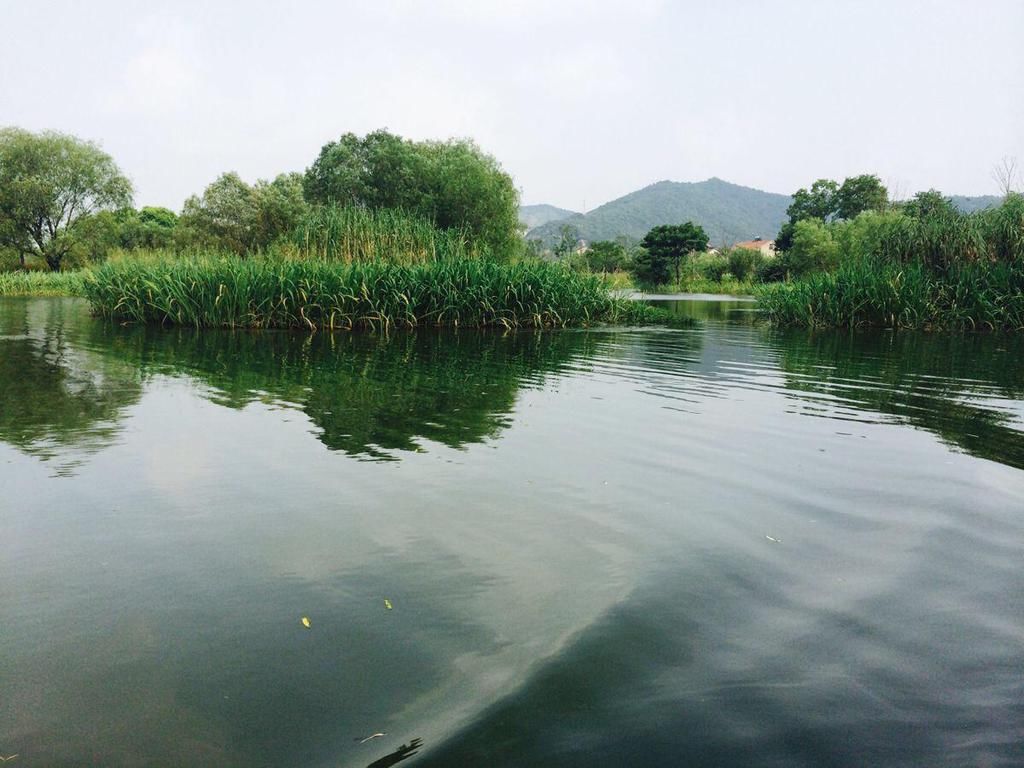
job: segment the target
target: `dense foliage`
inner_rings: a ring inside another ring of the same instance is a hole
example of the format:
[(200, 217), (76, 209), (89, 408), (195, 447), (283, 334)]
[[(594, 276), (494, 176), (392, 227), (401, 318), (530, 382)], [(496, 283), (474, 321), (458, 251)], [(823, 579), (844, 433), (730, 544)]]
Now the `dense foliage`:
[(332, 261), (348, 262), (381, 260), (396, 263), (413, 263), (451, 258), (469, 258), (478, 255), (465, 232), (453, 229), (441, 230), (425, 219), (393, 209), (371, 209), (363, 207), (327, 205), (314, 208), (302, 217), (293, 231), (293, 244), (299, 253)]
[(606, 322), (641, 322), (665, 319), (663, 315), (649, 306), (611, 296), (599, 278), (573, 271), (561, 265), (541, 262), (502, 264), (486, 260), (440, 260), (407, 265), (379, 261), (345, 263), (263, 257), (242, 258), (198, 256), (188, 258), (110, 261), (86, 275), (85, 292), (95, 312), (120, 321), (213, 327), (380, 328), (432, 325), (484, 327), (561, 327)]
[[(516, 188), (495, 159), (467, 140), (412, 142), (381, 130), (361, 138), (349, 134), (325, 146), (305, 174), (286, 173), (250, 184), (234, 172), (223, 173), (200, 194), (187, 199), (180, 214), (158, 207), (131, 208), (131, 185), (108, 156), (91, 143), (58, 133), (35, 134), (11, 127), (0, 131), (0, 269), (75, 268), (102, 262), (114, 250), (156, 249), (228, 251), (243, 256), (286, 244), (316, 241), (318, 248), (336, 238), (337, 230), (315, 234), (311, 231), (319, 222), (331, 227), (338, 222), (337, 208), (346, 208), (349, 222), (358, 217), (357, 209), (368, 211), (378, 222), (408, 222), (412, 217), (482, 257), (508, 259), (522, 252)], [(396, 250), (392, 244), (374, 252), (386, 258), (409, 256)]]
[(279, 238), (291, 234), (309, 208), (303, 194), (302, 177), (298, 174), (281, 174), (270, 182), (261, 179), (251, 187), (234, 172), (223, 174), (206, 188), (202, 196), (192, 196), (185, 202), (181, 219), (182, 226), (190, 230), (188, 240), (199, 245), (229, 250), (239, 254), (266, 248)]
[(65, 134), (53, 132), (34, 133), (16, 128), (0, 129), (0, 245), (17, 254), (23, 267), (27, 256), (35, 257), (56, 272), (75, 244), (75, 229), (93, 214), (130, 205), (132, 200), (132, 186), (111, 158), (96, 145)]
[(802, 220), (796, 224), (792, 248), (783, 258), (800, 276), (794, 283), (763, 288), (760, 298), (770, 317), (778, 323), (798, 325), (973, 328), (1024, 329), (1024, 197), (1011, 193), (1000, 206), (966, 214), (933, 190), (919, 194), (899, 209), (882, 212), (867, 211), (849, 221)]
[(672, 274), (679, 283), (682, 262), (689, 255), (698, 252), (706, 251), (708, 246), (708, 237), (703, 228), (693, 222), (689, 221), (678, 225), (663, 225), (652, 228), (644, 237), (641, 243), (642, 250), (634, 259), (634, 273), (641, 282), (652, 284), (666, 283)]
[(876, 175), (865, 174), (846, 178), (841, 185), (831, 179), (820, 179), (814, 182), (809, 189), (801, 188), (794, 193), (792, 202), (785, 212), (790, 219), (782, 226), (776, 238), (776, 247), (779, 252), (788, 251), (793, 245), (798, 223), (802, 221), (826, 222), (839, 219), (851, 220), (864, 211), (883, 211), (888, 205), (888, 191)]
[(58, 296), (81, 295), (83, 291), (83, 278), (82, 273), (74, 272), (34, 272), (19, 271), (15, 272), (0, 272), (0, 296)]
[(349, 133), (323, 147), (318, 157), (304, 175), (305, 196), (311, 203), (350, 205), (404, 210), (434, 222), (440, 229), (458, 229), (467, 232), (471, 239), (500, 256), (509, 255), (517, 249), (519, 240), (518, 193), (511, 178), (492, 156), (485, 154), (470, 140), (414, 142), (384, 131), (376, 131), (362, 138)]
[(578, 266), (592, 272), (611, 272), (626, 271), (631, 268), (635, 249), (631, 248), (628, 242), (624, 237), (614, 241), (599, 241), (591, 243), (588, 248), (577, 256), (574, 263)]

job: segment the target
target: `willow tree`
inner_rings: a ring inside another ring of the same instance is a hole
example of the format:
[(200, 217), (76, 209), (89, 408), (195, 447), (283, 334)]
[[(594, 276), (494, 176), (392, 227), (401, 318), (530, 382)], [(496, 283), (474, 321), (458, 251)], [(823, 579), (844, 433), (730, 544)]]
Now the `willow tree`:
[(44, 260), (53, 271), (59, 270), (63, 260), (74, 244), (75, 225), (97, 212), (130, 206), (132, 202), (132, 185), (113, 160), (94, 143), (56, 132), (33, 133), (19, 128), (0, 129), (0, 244), (18, 252), (24, 267), (26, 255)]

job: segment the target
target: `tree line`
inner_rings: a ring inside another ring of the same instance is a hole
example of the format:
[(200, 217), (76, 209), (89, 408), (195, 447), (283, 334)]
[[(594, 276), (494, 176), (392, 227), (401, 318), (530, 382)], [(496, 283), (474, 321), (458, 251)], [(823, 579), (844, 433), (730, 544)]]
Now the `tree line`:
[(111, 157), (95, 143), (57, 132), (34, 133), (20, 128), (0, 128), (0, 253), (24, 268), (32, 261), (46, 264), (52, 271), (102, 260), (111, 249), (212, 249), (240, 254), (263, 250), (291, 235), (312, 212), (326, 206), (350, 206), (372, 209), (396, 209), (429, 222), (442, 230), (458, 230), (480, 250), (500, 259), (519, 247), (518, 194), (511, 178), (494, 158), (466, 139), (415, 142), (380, 129), (361, 138), (349, 132), (326, 144), (304, 173), (286, 173), (250, 184), (234, 172), (223, 173), (199, 194), (187, 198), (180, 212), (150, 206), (134, 209), (134, 186)]

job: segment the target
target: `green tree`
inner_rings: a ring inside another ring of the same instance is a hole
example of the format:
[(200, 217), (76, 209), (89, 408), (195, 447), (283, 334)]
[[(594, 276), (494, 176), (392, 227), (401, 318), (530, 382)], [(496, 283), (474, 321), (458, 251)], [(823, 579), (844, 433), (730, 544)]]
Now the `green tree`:
[(132, 199), (132, 185), (109, 156), (96, 145), (69, 135), (53, 132), (34, 133), (16, 128), (0, 129), (0, 243), (18, 252), (24, 267), (26, 256), (33, 256), (45, 261), (52, 271), (59, 270), (63, 260), (75, 244), (74, 231), (78, 224), (97, 212), (130, 206)]
[(224, 173), (207, 187), (201, 197), (193, 195), (185, 201), (181, 218), (182, 224), (194, 232), (196, 239), (207, 245), (219, 247), (241, 254), (253, 247), (258, 216), (257, 197), (254, 190), (234, 172)]
[(841, 186), (830, 179), (820, 179), (814, 182), (809, 190), (801, 188), (793, 195), (793, 202), (787, 210), (789, 221), (782, 226), (776, 238), (776, 250), (783, 253), (794, 246), (797, 223), (805, 220), (832, 221), (837, 219), (851, 220), (864, 211), (881, 211), (888, 205), (888, 191), (876, 175), (864, 174), (845, 179)]
[(753, 276), (766, 259), (759, 250), (747, 248), (735, 248), (728, 252), (728, 270), (738, 281), (743, 281)]
[(279, 174), (271, 183), (264, 180), (257, 181), (254, 190), (256, 208), (253, 239), (257, 247), (266, 247), (279, 238), (293, 232), (304, 215), (310, 210), (304, 198), (302, 174), (297, 173)]
[(812, 218), (827, 220), (835, 215), (838, 207), (838, 195), (841, 187), (835, 181), (827, 179), (819, 179), (812, 184), (809, 190), (801, 188), (793, 195), (793, 203), (786, 209), (791, 222)]
[(835, 216), (840, 219), (851, 220), (864, 211), (880, 211), (886, 208), (888, 204), (888, 191), (877, 176), (872, 173), (846, 178), (836, 194), (835, 203), (836, 207)]
[(703, 228), (689, 221), (680, 225), (663, 225), (652, 228), (644, 237), (641, 244), (645, 252), (644, 258), (638, 262), (643, 270), (649, 273), (648, 282), (666, 282), (670, 269), (674, 269), (675, 279), (679, 283), (682, 260), (689, 254), (707, 249), (709, 239)]
[(787, 251), (792, 247), (796, 222), (807, 219), (816, 219), (824, 221), (834, 217), (837, 209), (837, 198), (840, 187), (838, 183), (829, 179), (818, 179), (811, 185), (810, 189), (802, 188), (796, 191), (793, 196), (793, 201), (787, 209), (789, 220), (782, 225), (775, 241), (778, 253)]
[(259, 180), (252, 187), (233, 172), (223, 174), (206, 188), (201, 197), (193, 196), (186, 200), (181, 218), (182, 222), (200, 242), (242, 254), (250, 250), (266, 248), (280, 238), (293, 232), (309, 207), (304, 199), (302, 176), (296, 173), (281, 174), (272, 181)]
[(847, 225), (836, 223), (828, 223), (816, 218), (809, 218), (797, 222), (794, 229), (793, 246), (786, 255), (786, 265), (792, 274), (800, 275), (813, 271), (829, 270), (837, 264), (840, 248), (835, 235), (836, 228), (842, 228)]
[(934, 216), (955, 216), (958, 212), (952, 201), (937, 190), (932, 189), (927, 191), (918, 193), (902, 206), (903, 213), (914, 218), (922, 219)]
[(382, 130), (360, 137), (348, 132), (337, 141), (326, 144), (305, 174), (304, 187), (307, 201), (318, 204), (336, 203), (381, 208), (400, 208), (429, 219), (442, 229), (463, 228), (473, 241), (502, 256), (518, 248), (520, 229), (518, 218), (518, 193), (509, 175), (504, 172), (496, 160), (468, 140), (413, 142)]
[(596, 272), (611, 272), (628, 268), (629, 264), (629, 255), (624, 244), (616, 241), (596, 241), (591, 244), (586, 256), (589, 269)]
[(178, 216), (168, 208), (147, 206), (138, 211), (127, 209), (116, 212), (113, 217), (118, 228), (118, 246), (127, 249), (145, 248), (150, 249), (170, 248), (174, 245), (178, 222)]
[(558, 241), (553, 248), (553, 254), (559, 260), (567, 258), (573, 253), (579, 240), (579, 233), (576, 227), (569, 225), (563, 225), (560, 230), (560, 236)]

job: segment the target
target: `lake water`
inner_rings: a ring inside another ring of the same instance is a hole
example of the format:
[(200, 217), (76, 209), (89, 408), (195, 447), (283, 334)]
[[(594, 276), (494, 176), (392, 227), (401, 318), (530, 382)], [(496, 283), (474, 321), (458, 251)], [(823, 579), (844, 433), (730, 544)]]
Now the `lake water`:
[(672, 310), (699, 319), (695, 328), (500, 334), (307, 335), (120, 328), (92, 319), (81, 300), (2, 299), (0, 305), (0, 754), (13, 766), (358, 766), (668, 766), (1020, 766), (1024, 752), (1024, 340), (1009, 337), (781, 332), (755, 324), (749, 302), (675, 302)]

